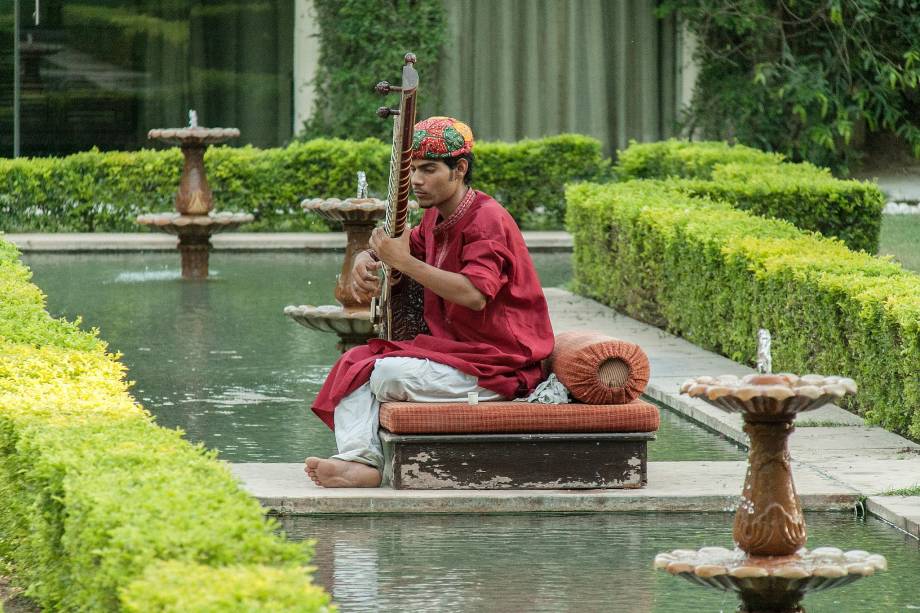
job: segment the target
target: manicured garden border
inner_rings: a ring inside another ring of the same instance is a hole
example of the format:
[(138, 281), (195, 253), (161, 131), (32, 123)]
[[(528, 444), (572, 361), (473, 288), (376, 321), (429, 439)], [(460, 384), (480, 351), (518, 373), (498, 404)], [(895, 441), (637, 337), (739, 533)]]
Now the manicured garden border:
[(51, 319), (44, 308), (44, 299), (12, 245), (0, 239), (0, 499), (0, 557), (35, 601), (45, 610), (220, 611), (331, 611), (327, 593), (310, 583), (310, 545), (291, 543), (275, 533), (276, 525), (265, 521), (259, 504), (241, 490), (228, 468), (215, 460), (215, 454), (183, 440), (180, 432), (159, 428), (129, 394), (123, 366), (95, 334), (80, 331), (77, 323)]
[[(84, 152), (61, 158), (0, 159), (0, 232), (133, 232), (142, 229), (134, 221), (139, 213), (173, 211), (173, 201), (183, 163), (179, 149), (127, 152)], [(335, 139), (319, 139), (274, 149), (215, 147), (206, 152), (205, 163), (217, 210), (253, 213), (256, 222), (243, 227), (251, 231), (323, 231), (329, 229), (322, 218), (302, 212), (299, 203), (307, 197), (354, 197), (357, 184), (356, 171), (366, 171), (371, 196), (386, 198), (390, 146), (378, 140), (350, 141)], [(609, 179), (610, 163), (603, 156), (599, 140), (579, 135), (562, 135), (535, 140), (524, 140), (513, 143), (477, 143), (475, 149), (474, 186), (498, 198), (524, 228), (562, 227), (564, 212), (564, 184), (572, 181)]]
[(739, 145), (732, 146), (722, 142), (691, 142), (673, 139), (654, 143), (631, 143), (627, 149), (619, 152), (616, 173), (620, 180), (645, 179), (670, 180), (672, 185), (689, 194), (723, 200), (738, 208), (763, 216), (788, 220), (800, 228), (839, 238), (852, 249), (875, 254), (878, 248), (884, 196), (875, 183), (835, 179), (828, 170), (805, 163), (798, 164), (784, 163), (782, 156)]
[(567, 188), (568, 225), (575, 243), (573, 263), (576, 290), (637, 318), (679, 334), (695, 344), (752, 365), (756, 356), (756, 330), (767, 327), (773, 334), (773, 370), (853, 376), (861, 390), (847, 407), (890, 430), (920, 439), (920, 277), (885, 259), (850, 250), (838, 241), (805, 232), (784, 221), (759, 217), (718, 201), (690, 196), (665, 182), (633, 181), (614, 185), (583, 184)]

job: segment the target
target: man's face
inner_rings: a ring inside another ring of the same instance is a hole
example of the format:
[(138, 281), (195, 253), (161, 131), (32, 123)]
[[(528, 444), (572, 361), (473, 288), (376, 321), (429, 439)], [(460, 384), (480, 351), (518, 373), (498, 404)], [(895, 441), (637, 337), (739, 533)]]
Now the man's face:
[(440, 204), (450, 199), (463, 184), (463, 177), (465, 173), (465, 162), (461, 161), (456, 169), (451, 170), (442, 160), (415, 159), (411, 160), (411, 184), (420, 207), (426, 209)]

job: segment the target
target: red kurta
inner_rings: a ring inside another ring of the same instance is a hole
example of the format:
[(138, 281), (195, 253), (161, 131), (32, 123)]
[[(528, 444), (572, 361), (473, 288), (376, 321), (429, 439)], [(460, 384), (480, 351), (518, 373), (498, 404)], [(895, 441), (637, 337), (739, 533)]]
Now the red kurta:
[(479, 385), (509, 398), (525, 395), (539, 383), (542, 376), (540, 362), (549, 356), (553, 348), (554, 337), (542, 288), (520, 231), (510, 214), (490, 196), (471, 189), (453, 214), (439, 223), (439, 212), (434, 208), (427, 210), (421, 222), (410, 234), (412, 255), (443, 270), (463, 274), (488, 298), (487, 306), (480, 312), (445, 301), (426, 288), (424, 292), (424, 315), (431, 334), (418, 336), (410, 341), (389, 341), (374, 339), (345, 353), (335, 364), (313, 404), (313, 410), (330, 428), (334, 427), (333, 411), (344, 397), (368, 381), (377, 358), (400, 356), (424, 358), (453, 367), (479, 379)]

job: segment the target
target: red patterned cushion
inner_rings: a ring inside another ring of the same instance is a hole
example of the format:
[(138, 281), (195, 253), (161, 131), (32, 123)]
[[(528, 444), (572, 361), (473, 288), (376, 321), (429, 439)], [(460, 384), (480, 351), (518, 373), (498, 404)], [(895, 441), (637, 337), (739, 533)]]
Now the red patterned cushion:
[(626, 404), (589, 405), (585, 404), (546, 404), (515, 402), (485, 402), (477, 404), (393, 402), (383, 403), (380, 408), (380, 425), (391, 432), (401, 434), (468, 433), (530, 433), (545, 432), (566, 433), (589, 432), (653, 432), (659, 428), (658, 408), (641, 400)]
[(642, 349), (636, 344), (592, 332), (565, 332), (556, 336), (554, 350), (548, 361), (547, 366), (579, 402), (590, 404), (624, 404), (632, 402), (645, 390), (650, 374), (648, 358)]

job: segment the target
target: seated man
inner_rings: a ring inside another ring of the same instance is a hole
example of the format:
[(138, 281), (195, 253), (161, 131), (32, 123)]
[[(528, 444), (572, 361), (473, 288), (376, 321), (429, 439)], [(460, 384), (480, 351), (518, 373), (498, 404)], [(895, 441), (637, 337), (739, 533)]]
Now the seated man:
[(480, 400), (502, 400), (528, 394), (541, 380), (541, 361), (551, 355), (554, 339), (544, 294), (521, 233), (510, 214), (491, 197), (470, 187), (473, 168), (473, 136), (468, 126), (451, 118), (433, 117), (415, 124), (411, 184), (424, 215), (419, 225), (395, 240), (378, 227), (371, 236), (371, 250), (358, 255), (351, 276), (355, 296), (366, 302), (380, 288), (377, 274), (382, 262), (424, 286), (424, 316), (430, 332), (407, 342), (376, 339), (345, 353), (334, 366), (312, 406), (315, 413), (335, 431), (338, 454), (328, 459), (307, 457), (305, 471), (316, 484), (325, 487), (375, 487), (380, 484), (383, 455), (377, 431), (380, 401), (465, 402), (469, 392), (476, 392)]

